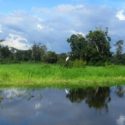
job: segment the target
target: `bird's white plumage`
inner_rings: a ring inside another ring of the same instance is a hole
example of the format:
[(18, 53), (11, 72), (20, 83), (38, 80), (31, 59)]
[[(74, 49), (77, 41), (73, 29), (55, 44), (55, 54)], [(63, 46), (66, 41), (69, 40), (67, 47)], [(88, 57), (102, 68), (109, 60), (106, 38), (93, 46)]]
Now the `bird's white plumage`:
[(69, 90), (67, 89), (65, 89), (65, 93), (68, 94), (69, 94)]
[(69, 59), (69, 55), (66, 59), (66, 63)]

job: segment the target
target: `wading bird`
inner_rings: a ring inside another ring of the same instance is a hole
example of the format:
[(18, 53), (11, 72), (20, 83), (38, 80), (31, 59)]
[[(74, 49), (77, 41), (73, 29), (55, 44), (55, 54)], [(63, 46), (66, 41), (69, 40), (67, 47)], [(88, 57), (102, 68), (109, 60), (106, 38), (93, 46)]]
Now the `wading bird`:
[(70, 58), (69, 56), (65, 58), (67, 59), (64, 61), (68, 62)]

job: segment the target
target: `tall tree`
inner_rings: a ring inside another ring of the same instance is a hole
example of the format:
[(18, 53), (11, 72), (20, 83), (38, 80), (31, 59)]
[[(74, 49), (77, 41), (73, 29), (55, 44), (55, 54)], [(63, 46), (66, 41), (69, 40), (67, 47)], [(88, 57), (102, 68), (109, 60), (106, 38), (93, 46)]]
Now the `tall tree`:
[(91, 109), (91, 107), (92, 107), (96, 109), (100, 109), (105, 108), (107, 111), (108, 109), (108, 103), (109, 103), (111, 99), (110, 94), (110, 88), (108, 87), (99, 87), (95, 88), (88, 88), (74, 89), (70, 89), (66, 95), (66, 96), (70, 101), (74, 103), (75, 102), (77, 102), (78, 103), (83, 101), (84, 99), (85, 101)]
[(88, 52), (89, 50), (88, 56), (90, 60), (88, 61), (92, 62), (97, 63), (95, 62), (100, 62), (100, 61), (102, 62), (109, 61), (111, 56), (110, 47), (110, 43), (111, 39), (108, 35), (108, 31), (98, 30), (98, 29), (94, 31), (90, 31), (86, 37), (88, 44)]
[(87, 52), (87, 42), (85, 38), (80, 34), (75, 34), (77, 35), (73, 34), (70, 38), (68, 38), (67, 42), (69, 43), (72, 51), (71, 53), (74, 59), (81, 59), (81, 60), (86, 58)]
[(111, 39), (108, 35), (108, 29), (105, 30), (107, 31), (99, 30), (101, 29), (97, 29), (94, 31), (90, 31), (86, 36), (86, 37), (81, 36), (83, 35), (78, 34), (76, 35), (74, 34), (67, 40), (70, 45), (71, 49), (71, 53), (75, 59), (81, 59), (87, 61), (87, 63), (94, 63), (92, 64), (96, 63), (109, 61), (111, 56), (110, 47), (110, 43)]
[(117, 57), (121, 57), (121, 56), (123, 52), (123, 47), (124, 41), (122, 40), (118, 40), (120, 41), (117, 41), (115, 45), (116, 47), (116, 55)]
[(44, 57), (47, 49), (46, 46), (39, 44), (34, 44), (32, 47), (32, 59), (35, 61), (39, 61), (43, 60)]
[(125, 62), (123, 59), (124, 58), (123, 51), (123, 47), (124, 41), (122, 40), (118, 40), (120, 41), (117, 41), (115, 45), (116, 49), (116, 53), (114, 57), (115, 61), (116, 64), (120, 64), (124, 62)]

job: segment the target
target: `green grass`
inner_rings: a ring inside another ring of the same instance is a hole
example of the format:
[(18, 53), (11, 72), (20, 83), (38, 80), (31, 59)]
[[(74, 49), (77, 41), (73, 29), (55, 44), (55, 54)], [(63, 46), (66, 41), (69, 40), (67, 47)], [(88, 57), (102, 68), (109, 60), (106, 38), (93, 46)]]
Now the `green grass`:
[(82, 68), (65, 68), (58, 65), (37, 64), (36, 64), (3, 64), (5, 65), (0, 65), (0, 87), (85, 87), (92, 86), (90, 87), (101, 86), (106, 86), (121, 85), (125, 84), (125, 66), (117, 66), (97, 67), (89, 66)]

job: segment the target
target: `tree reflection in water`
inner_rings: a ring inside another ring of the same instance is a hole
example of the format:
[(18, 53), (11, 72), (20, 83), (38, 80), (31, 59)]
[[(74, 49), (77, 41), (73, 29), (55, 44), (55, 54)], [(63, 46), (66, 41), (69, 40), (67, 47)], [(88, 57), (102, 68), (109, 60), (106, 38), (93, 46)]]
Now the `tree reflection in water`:
[[(106, 87), (88, 88), (78, 88), (67, 90), (65, 90), (66, 94), (66, 97), (73, 103), (82, 103), (83, 100), (90, 108), (101, 109), (106, 109), (108, 112), (108, 103), (111, 101), (110, 92), (113, 92), (113, 90), (118, 97), (123, 97), (125, 93), (125, 87), (123, 86), (118, 86), (120, 87), (115, 87), (109, 88), (111, 87)], [(15, 101), (16, 99), (22, 101), (24, 100), (31, 101), (35, 99), (42, 100), (43, 97), (41, 92), (45, 90), (41, 89), (40, 90), (34, 89), (23, 89), (25, 90), (19, 89), (1, 89), (0, 92), (0, 105), (3, 102), (11, 102), (8, 100)], [(50, 92), (49, 88), (46, 93), (50, 94), (52, 94), (52, 91)], [(60, 94), (60, 90), (59, 93), (57, 91), (57, 95)], [(53, 91), (54, 93), (55, 91), (55, 90)], [(43, 96), (46, 97), (46, 95)]]
[(100, 87), (96, 88), (85, 88), (73, 89), (69, 90), (69, 93), (65, 96), (70, 99), (70, 101), (74, 103), (75, 102), (79, 103), (84, 100), (88, 105), (90, 108), (94, 107), (92, 108), (100, 109), (105, 108), (108, 112), (108, 101), (109, 103), (111, 99), (110, 94), (110, 88), (108, 87)]
[(116, 89), (116, 91), (115, 91), (118, 97), (123, 97), (125, 93), (125, 87), (121, 86), (117, 86)]

